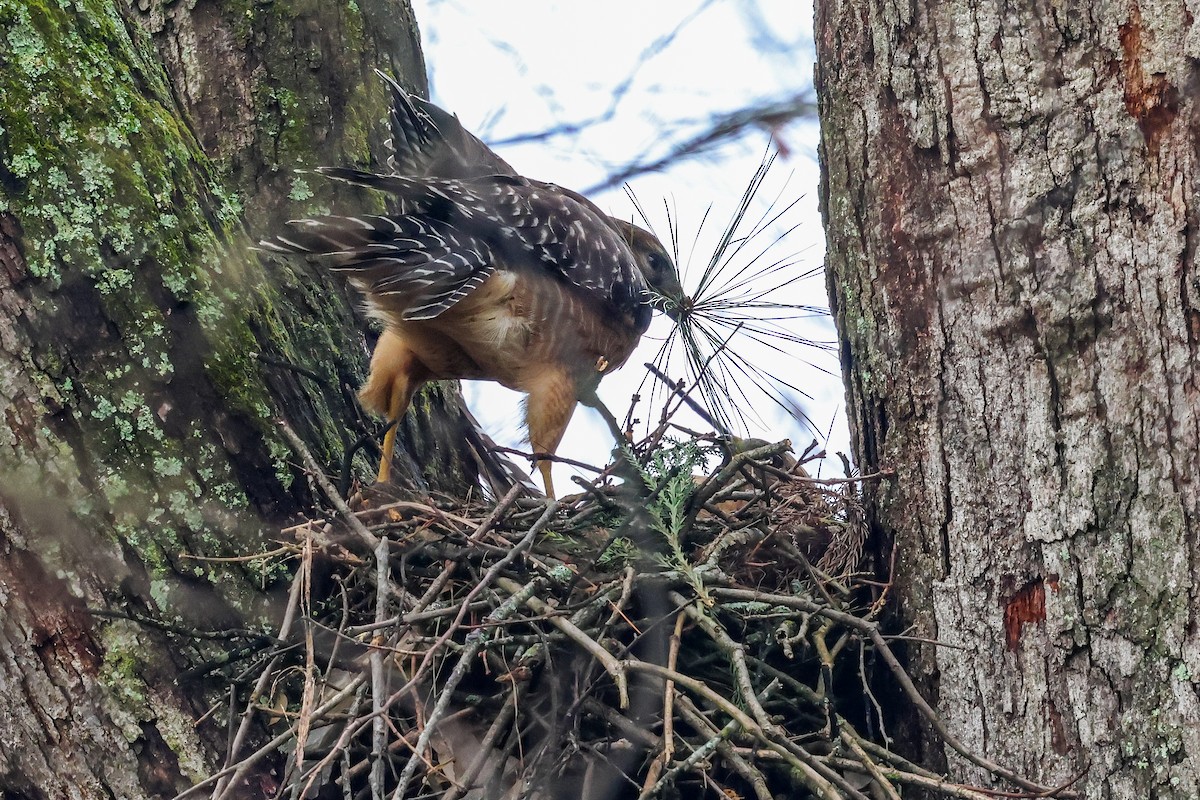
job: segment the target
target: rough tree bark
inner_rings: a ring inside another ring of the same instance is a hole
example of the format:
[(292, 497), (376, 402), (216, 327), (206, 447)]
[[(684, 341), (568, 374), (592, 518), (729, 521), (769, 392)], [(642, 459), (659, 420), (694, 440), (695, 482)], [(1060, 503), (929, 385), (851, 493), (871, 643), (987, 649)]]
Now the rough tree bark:
[[(0, 1), (0, 561), (0, 794), (14, 798), (168, 797), (211, 769), (224, 740), (225, 706), (201, 725), (195, 724), (223, 688), (216, 680), (175, 683), (178, 673), (222, 648), (127, 621), (97, 621), (87, 607), (116, 608), (191, 628), (243, 627), (273, 611), (273, 574), (258, 574), (253, 566), (190, 559), (269, 550), (273, 525), (310, 500), (308, 486), (274, 423), (285, 417), (331, 470), (362, 429), (350, 399), (365, 367), (367, 347), (344, 289), (303, 265), (263, 264), (248, 245), (280, 219), (340, 202), (333, 187), (293, 174), (295, 166), (370, 163), (381, 142), (387, 95), (370, 68), (389, 68), (418, 88), (425, 82), (412, 11), (404, 0), (213, 2), (91, 0), (69, 3)], [(439, 490), (461, 491), (473, 482), (454, 391), (431, 392), (407, 425), (407, 437), (422, 466), (409, 476)], [(312, 370), (319, 381), (287, 367), (265, 365), (254, 353)]]
[[(1088, 798), (1200, 797), (1200, 629), (1198, 625), (1200, 422), (1197, 238), (1200, 31), (1191, 2), (995, 2), (976, 0), (890, 4), (866, 0), (821, 0), (816, 25), (830, 290), (842, 343), (855, 448), (863, 470), (894, 467), (897, 476), (870, 496), (876, 529), (897, 546), (896, 576), (901, 620), (949, 647), (915, 646), (910, 661), (951, 728), (973, 748), (1051, 785), (1091, 766), (1080, 785)], [(947, 756), (917, 724), (903, 732), (932, 764)], [(955, 773), (986, 778), (959, 761)]]

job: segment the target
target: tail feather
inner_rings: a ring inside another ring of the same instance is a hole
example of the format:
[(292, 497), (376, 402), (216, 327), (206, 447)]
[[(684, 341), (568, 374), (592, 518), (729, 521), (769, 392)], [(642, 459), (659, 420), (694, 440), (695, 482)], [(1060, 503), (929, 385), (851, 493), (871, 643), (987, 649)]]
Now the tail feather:
[(387, 74), (377, 70), (377, 74), (388, 84), (392, 97), (392, 106), (389, 118), (392, 136), (389, 142), (390, 153), (386, 163), (392, 174), (430, 178), (470, 178), (497, 175), (516, 176), (516, 171), (484, 143), (465, 129), (457, 117), (434, 104), (409, 93)]

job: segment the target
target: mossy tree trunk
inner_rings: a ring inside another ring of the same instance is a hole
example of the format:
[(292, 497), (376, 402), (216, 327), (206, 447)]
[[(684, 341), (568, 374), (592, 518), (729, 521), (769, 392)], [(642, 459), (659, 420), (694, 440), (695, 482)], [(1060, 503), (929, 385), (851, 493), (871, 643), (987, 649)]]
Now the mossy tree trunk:
[[(1200, 28), (1185, 2), (1041, 2), (1010, 4), (973, 0), (893, 4), (864, 0), (821, 0), (817, 13), (824, 203), (831, 294), (842, 343), (855, 448), (863, 471), (892, 467), (897, 475), (870, 495), (876, 529), (898, 549), (896, 572), (900, 623), (947, 646), (914, 645), (910, 664), (954, 732), (969, 746), (1046, 784), (1064, 782), (1091, 765), (1078, 787), (1090, 798), (1200, 797), (1200, 587), (1200, 492), (1200, 326), (1198, 269)], [(898, 731), (932, 765), (949, 757), (956, 773), (987, 781), (916, 726)]]
[[(87, 608), (111, 608), (192, 629), (242, 627), (273, 615), (277, 575), (252, 565), (196, 560), (269, 550), (275, 526), (311, 500), (308, 484), (274, 422), (285, 418), (331, 471), (367, 424), (356, 418), (352, 398), (368, 357), (362, 329), (344, 289), (305, 265), (261, 262), (249, 244), (287, 217), (340, 204), (377, 204), (375, 198), (337, 196), (333, 187), (294, 174), (294, 168), (327, 164), (370, 165), (382, 142), (386, 92), (369, 71), (379, 65), (420, 88), (425, 80), (412, 12), (404, 0), (163, 3), (159, 0), (83, 0), (73, 4), (0, 0), (0, 793), (7, 797), (167, 797), (211, 769), (224, 738), (225, 709), (195, 725), (224, 688), (217, 679), (176, 682), (179, 672), (223, 648), (127, 621), (98, 621)], [(453, 391), (432, 394), (407, 429), (426, 482), (433, 489), (462, 492), (472, 481), (472, 466), (462, 460), (463, 420)], [(286, 367), (265, 365), (255, 354), (310, 370), (320, 381)], [(373, 467), (364, 454), (354, 466), (362, 475)]]

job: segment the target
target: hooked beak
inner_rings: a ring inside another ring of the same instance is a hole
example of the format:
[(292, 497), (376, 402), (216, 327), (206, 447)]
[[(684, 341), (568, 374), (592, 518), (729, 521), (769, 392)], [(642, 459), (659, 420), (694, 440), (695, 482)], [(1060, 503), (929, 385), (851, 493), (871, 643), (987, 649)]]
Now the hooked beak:
[(693, 309), (693, 300), (682, 292), (680, 287), (677, 292), (667, 292), (653, 291), (651, 299), (651, 305), (664, 313), (677, 323)]
[(679, 279), (675, 274), (665, 276), (651, 288), (651, 304), (656, 308), (662, 311), (674, 321), (678, 322), (692, 310), (694, 304), (692, 298), (686, 295)]

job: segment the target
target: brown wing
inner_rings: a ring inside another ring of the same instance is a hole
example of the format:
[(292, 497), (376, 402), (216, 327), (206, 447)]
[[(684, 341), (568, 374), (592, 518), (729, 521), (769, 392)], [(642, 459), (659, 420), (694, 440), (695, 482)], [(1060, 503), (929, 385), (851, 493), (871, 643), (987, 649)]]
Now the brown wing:
[(406, 292), (416, 281), (431, 281), (421, 292), (427, 305), (420, 318), (436, 316), (482, 282), (479, 273), (489, 268), (534, 272), (558, 278), (619, 316), (640, 332), (650, 323), (647, 285), (627, 241), (600, 213), (555, 187), (518, 178), (498, 176), (465, 180), (425, 180), (400, 176), (385, 176), (338, 167), (317, 170), (326, 176), (389, 193), (399, 213), (384, 216), (328, 217), (289, 223), (291, 232), (262, 243), (271, 250), (330, 254), (334, 269), (355, 273), (355, 280), (367, 287), (403, 286)]
[(259, 243), (262, 248), (278, 252), (326, 255), (330, 269), (344, 274), (360, 289), (371, 294), (398, 298), (404, 319), (417, 320), (434, 318), (466, 296), (494, 273), (497, 259), (489, 245), (446, 223), (417, 216), (364, 216), (360, 217), (329, 217), (290, 221), (288, 232)]

